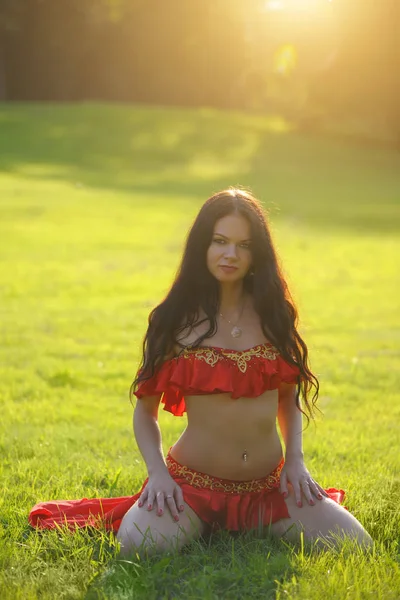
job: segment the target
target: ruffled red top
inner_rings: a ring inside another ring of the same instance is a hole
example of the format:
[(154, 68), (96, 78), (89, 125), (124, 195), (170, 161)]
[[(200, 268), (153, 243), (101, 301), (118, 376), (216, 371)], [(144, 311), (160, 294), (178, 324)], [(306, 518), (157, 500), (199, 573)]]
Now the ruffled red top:
[(289, 363), (281, 357), (278, 350), (268, 342), (243, 351), (229, 350), (211, 346), (185, 349), (178, 356), (166, 361), (162, 365), (151, 378), (139, 384), (134, 394), (138, 397), (161, 395), (161, 401), (164, 405), (164, 409), (176, 416), (182, 416), (186, 410), (184, 395), (201, 395), (223, 393), (229, 393), (233, 399), (244, 397), (252, 398), (259, 396), (267, 390), (277, 389), (282, 382), (289, 383), (298, 383), (300, 372), (298, 367)]

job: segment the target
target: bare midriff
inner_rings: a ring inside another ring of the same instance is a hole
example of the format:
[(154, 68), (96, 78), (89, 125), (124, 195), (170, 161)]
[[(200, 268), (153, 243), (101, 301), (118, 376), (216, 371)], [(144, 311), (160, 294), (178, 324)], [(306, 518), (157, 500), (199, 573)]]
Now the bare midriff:
[(171, 449), (171, 454), (176, 461), (192, 469), (220, 478), (242, 481), (262, 478), (272, 472), (282, 459), (282, 448), (276, 425), (276, 420), (278, 405), (278, 390), (270, 390), (255, 398), (246, 398), (232, 399), (229, 394), (217, 394), (185, 397), (188, 420), (188, 424), (184, 432)]

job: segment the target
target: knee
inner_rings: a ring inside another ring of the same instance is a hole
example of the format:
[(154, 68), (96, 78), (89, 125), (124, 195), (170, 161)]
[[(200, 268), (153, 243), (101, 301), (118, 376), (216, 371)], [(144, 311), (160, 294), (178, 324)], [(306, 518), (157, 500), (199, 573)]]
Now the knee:
[(148, 556), (161, 551), (164, 549), (163, 543), (153, 536), (150, 529), (144, 532), (142, 532), (134, 526), (130, 528), (119, 529), (117, 536), (117, 540), (119, 543), (119, 554), (120, 558), (127, 558), (137, 554), (141, 556)]
[(363, 550), (368, 550), (372, 548), (373, 544), (372, 538), (363, 526), (354, 515), (347, 511), (341, 513), (341, 517), (338, 523), (340, 531), (340, 536), (358, 544)]
[(347, 528), (345, 527), (337, 527), (328, 533), (328, 535), (323, 537), (322, 541), (327, 543), (329, 546), (333, 546), (337, 548), (340, 548), (346, 540), (356, 543), (362, 550), (367, 551), (372, 549), (373, 545), (373, 541), (371, 537), (361, 524)]
[(360, 547), (364, 550), (368, 550), (372, 549), (373, 545), (373, 541), (371, 537), (360, 523), (356, 530), (352, 530), (347, 534), (349, 538), (357, 542)]
[(183, 541), (180, 536), (176, 535), (169, 536), (163, 535), (149, 527), (145, 531), (141, 531), (135, 524), (129, 528), (120, 528), (117, 535), (117, 540), (120, 544), (119, 555), (122, 558), (126, 558), (136, 554), (147, 557), (170, 551), (179, 551), (183, 544)]
[(119, 557), (126, 558), (140, 551), (144, 544), (144, 538), (142, 534), (138, 531), (133, 528), (124, 527), (124, 524), (122, 523), (118, 531), (117, 536), (117, 540), (119, 543)]

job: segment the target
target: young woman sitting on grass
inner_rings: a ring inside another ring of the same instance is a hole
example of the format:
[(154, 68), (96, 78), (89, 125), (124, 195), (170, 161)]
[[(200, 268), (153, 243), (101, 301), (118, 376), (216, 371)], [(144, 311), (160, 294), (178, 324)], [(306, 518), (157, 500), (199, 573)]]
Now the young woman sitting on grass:
[[(163, 549), (179, 548), (191, 540), (218, 528), (234, 531), (257, 530), (295, 541), (302, 531), (306, 540), (334, 541), (346, 535), (369, 546), (372, 539), (355, 517), (339, 504), (344, 492), (332, 489), (324, 490), (311, 476), (304, 463), (302, 444), (303, 415), (312, 416), (318, 393), (318, 380), (309, 368), (307, 347), (297, 329), (297, 312), (280, 269), (262, 207), (250, 194), (241, 190), (226, 190), (214, 195), (205, 202), (190, 231), (179, 272), (165, 300), (151, 312), (144, 342), (142, 363), (131, 390), (138, 398), (134, 413), (135, 437), (148, 469), (148, 477), (139, 493), (132, 497), (39, 504), (31, 511), (30, 520), (35, 526), (50, 527), (57, 523), (90, 524), (93, 516), (100, 515), (118, 534), (122, 555), (127, 556), (141, 549)], [(157, 419), (160, 401), (166, 410), (177, 416), (187, 413), (187, 427), (165, 458), (162, 451), (161, 435)], [(276, 426), (277, 419), (284, 440), (285, 457)]]
[[(147, 466), (149, 476), (137, 501), (124, 516), (118, 534), (124, 556), (143, 545), (154, 544), (160, 548), (182, 545), (213, 527), (236, 531), (265, 527), (275, 536), (297, 539), (302, 530), (307, 540), (326, 540), (346, 535), (369, 545), (371, 538), (359, 522), (334, 500), (342, 499), (338, 490), (324, 490), (311, 476), (304, 463), (302, 445), (303, 408), (311, 417), (318, 392), (318, 380), (309, 369), (307, 347), (297, 329), (297, 312), (280, 269), (264, 214), (258, 202), (243, 190), (228, 190), (213, 195), (203, 206), (190, 231), (179, 272), (165, 300), (152, 311), (144, 343), (144, 359), (131, 391), (138, 397), (134, 415), (134, 429), (137, 442)], [(177, 416), (187, 412), (188, 426), (164, 459), (157, 417), (160, 399), (166, 410)], [(285, 459), (276, 426), (277, 418), (285, 444)]]

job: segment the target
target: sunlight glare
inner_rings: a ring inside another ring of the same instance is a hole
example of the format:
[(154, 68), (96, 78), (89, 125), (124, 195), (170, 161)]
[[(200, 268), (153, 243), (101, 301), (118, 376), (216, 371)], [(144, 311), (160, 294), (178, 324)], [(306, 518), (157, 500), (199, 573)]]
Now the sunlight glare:
[(331, 3), (333, 0), (266, 0), (265, 5), (265, 10), (270, 11), (280, 11), (284, 10), (293, 11), (314, 11), (318, 9), (323, 4)]
[(272, 11), (278, 11), (283, 9), (284, 7), (284, 3), (280, 0), (268, 0), (266, 3), (266, 9)]

